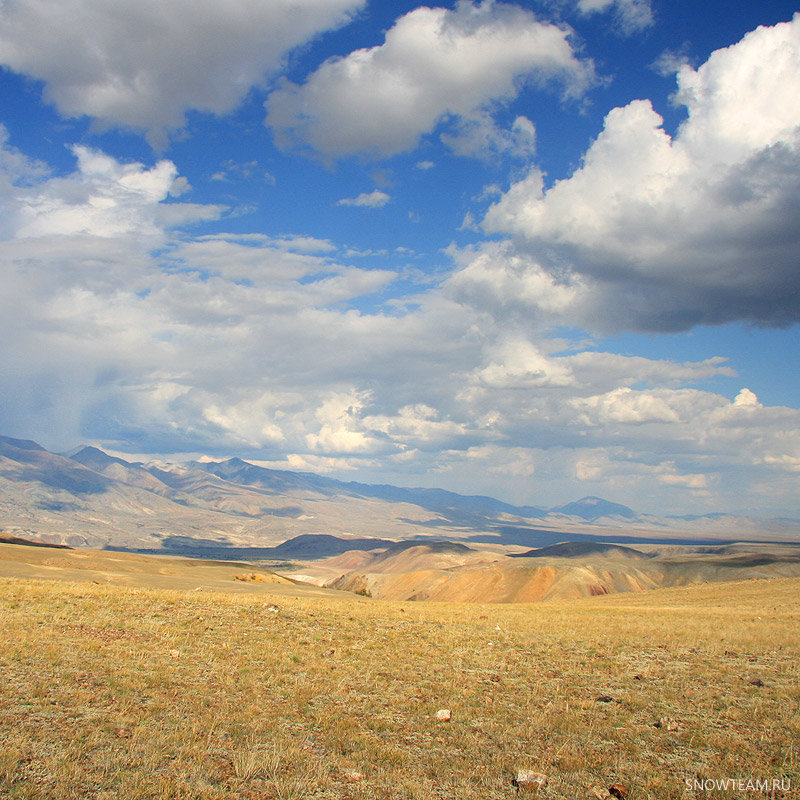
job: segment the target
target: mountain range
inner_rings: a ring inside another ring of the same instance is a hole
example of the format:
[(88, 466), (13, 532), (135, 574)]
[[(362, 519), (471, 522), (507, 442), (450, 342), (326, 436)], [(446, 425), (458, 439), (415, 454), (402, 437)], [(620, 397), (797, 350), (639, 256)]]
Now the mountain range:
[(439, 489), (412, 488), (341, 481), (311, 473), (269, 469), (235, 458), (222, 461), (196, 461), (180, 464), (130, 462), (87, 445), (65, 454), (51, 453), (34, 441), (0, 436), (0, 529), (3, 533), (74, 546), (103, 547), (214, 556), (255, 555), (296, 537), (321, 535), (351, 540), (350, 549), (365, 549), (365, 540), (393, 541), (441, 539), (518, 544), (534, 548), (570, 539), (631, 541), (659, 541), (739, 539), (796, 541), (799, 526), (791, 521), (765, 521), (717, 514), (690, 520), (652, 517), (602, 498), (588, 497), (556, 507), (516, 506), (491, 497), (463, 495)]

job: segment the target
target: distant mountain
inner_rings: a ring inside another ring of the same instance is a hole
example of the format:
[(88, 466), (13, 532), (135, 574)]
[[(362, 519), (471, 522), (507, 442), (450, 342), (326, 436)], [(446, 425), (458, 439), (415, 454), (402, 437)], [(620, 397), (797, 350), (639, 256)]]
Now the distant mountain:
[(229, 482), (241, 485), (256, 487), (274, 494), (290, 494), (300, 492), (309, 492), (331, 496), (336, 494), (336, 487), (339, 482), (313, 474), (269, 469), (254, 465), (239, 458), (232, 458), (223, 462), (203, 461), (190, 462), (187, 467), (209, 473)]
[[(265, 552), (292, 539), (284, 554), (270, 552), (269, 557), (301, 557), (297, 549), (306, 546), (332, 554), (348, 549), (370, 549), (373, 542), (457, 540), (538, 547), (576, 539), (615, 541), (651, 535), (649, 541), (705, 538), (710, 543), (735, 535), (738, 540), (797, 538), (797, 524), (785, 521), (756, 521), (741, 517), (705, 517), (692, 521), (640, 516), (626, 506), (592, 496), (551, 509), (513, 505), (484, 495), (467, 496), (445, 490), (347, 482), (306, 472), (267, 469), (237, 458), (176, 464), (130, 462), (87, 445), (64, 455), (51, 453), (32, 440), (0, 437), (0, 529), (4, 534), (59, 544), (175, 552), (220, 553), (219, 557)], [(318, 538), (327, 536), (347, 541), (345, 546)]]
[(22, 440), (4, 436), (0, 436), (0, 454), (4, 447), (12, 448), (15, 450), (29, 450), (47, 452), (43, 447), (34, 441), (30, 440)]
[(529, 506), (518, 507), (487, 496), (466, 496), (440, 489), (406, 488), (389, 485), (377, 485), (354, 482), (344, 482), (310, 473), (276, 470), (259, 467), (236, 457), (222, 462), (191, 462), (193, 468), (204, 470), (226, 480), (275, 492), (304, 491), (316, 492), (328, 496), (338, 495), (377, 499), (394, 503), (407, 503), (441, 514), (451, 521), (472, 524), (477, 519), (493, 518), (502, 513), (531, 518), (547, 515), (544, 509)]
[(121, 465), (126, 467), (141, 466), (138, 464), (133, 464), (117, 457), (110, 456), (98, 448), (90, 446), (83, 446), (76, 450), (66, 454), (68, 458), (81, 464), (97, 471), (101, 471), (115, 464)]
[(605, 517), (621, 517), (625, 519), (634, 519), (638, 516), (633, 510), (626, 506), (608, 501), (594, 496), (589, 496), (577, 501), (548, 510), (550, 514), (561, 514), (578, 517), (588, 521), (593, 521)]
[(0, 437), (0, 455), (8, 461), (2, 477), (12, 480), (37, 483), (76, 495), (83, 495), (101, 493), (109, 489), (110, 483), (108, 479), (68, 458), (49, 452), (35, 442), (28, 440), (20, 440), (7, 437)]

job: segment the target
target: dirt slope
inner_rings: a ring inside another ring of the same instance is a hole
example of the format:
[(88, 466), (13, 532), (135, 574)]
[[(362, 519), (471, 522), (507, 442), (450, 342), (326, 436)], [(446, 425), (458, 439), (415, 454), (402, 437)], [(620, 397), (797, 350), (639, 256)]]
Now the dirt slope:
[(451, 569), (421, 569), (405, 572), (365, 573), (353, 572), (327, 584), (335, 588), (391, 600), (430, 600), (455, 602), (505, 603), (534, 602), (552, 599), (567, 599), (620, 592), (638, 591), (663, 585), (658, 573), (613, 564), (589, 565), (576, 565), (497, 563), (484, 566), (468, 566)]
[[(375, 556), (370, 559), (353, 559), (353, 568), (324, 584), (338, 589), (390, 600), (430, 600), (456, 602), (509, 603), (560, 600), (625, 592), (637, 592), (654, 588), (772, 577), (800, 576), (800, 553), (784, 547), (771, 552), (764, 547), (754, 546), (749, 550), (724, 551), (718, 554), (694, 552), (650, 558), (641, 553), (615, 552), (616, 548), (608, 548), (605, 553), (572, 554), (570, 547), (555, 551), (571, 554), (565, 557), (522, 557), (479, 552), (426, 552), (426, 547), (414, 547)], [(343, 555), (339, 563), (343, 566), (348, 563)]]

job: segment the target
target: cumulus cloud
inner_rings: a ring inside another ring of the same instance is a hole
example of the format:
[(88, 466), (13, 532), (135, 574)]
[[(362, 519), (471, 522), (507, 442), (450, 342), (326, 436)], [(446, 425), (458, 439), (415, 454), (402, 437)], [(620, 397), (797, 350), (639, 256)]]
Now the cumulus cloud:
[(538, 21), (532, 13), (517, 6), (486, 1), (478, 5), (462, 0), (453, 9), (420, 7), (398, 19), (386, 35), (385, 44), (326, 61), (301, 86), (287, 81), (268, 97), (266, 121), (281, 148), (302, 145), (329, 159), (356, 153), (391, 155), (413, 149), (422, 135), (432, 132), (448, 117), (461, 118), (461, 129), (452, 140), (471, 152), (475, 145), (462, 144), (467, 140), (488, 136), (500, 142), (505, 135), (530, 140), (532, 133), (522, 124), (511, 134), (500, 134), (486, 118), (493, 105), (513, 100), (524, 82), (547, 83), (560, 82), (566, 95), (579, 96), (593, 80), (592, 63), (577, 58), (565, 29)]
[(85, 234), (104, 237), (114, 237), (136, 231), (145, 235), (155, 233), (160, 229), (154, 214), (145, 213), (145, 209), (154, 210), (159, 202), (166, 199), (177, 181), (177, 170), (172, 162), (163, 160), (148, 170), (140, 163), (122, 164), (102, 153), (82, 146), (74, 146), (73, 151), (78, 163), (77, 175), (69, 179), (50, 182), (46, 193), (31, 192), (19, 209), (20, 222), (17, 234), (20, 238), (53, 235)]
[(355, 197), (351, 198), (343, 198), (338, 201), (336, 205), (343, 206), (377, 208), (385, 206), (390, 201), (391, 197), (386, 193), (377, 189), (369, 193), (362, 193)]
[(517, 158), (529, 158), (534, 154), (536, 147), (536, 132), (534, 124), (525, 116), (517, 116), (509, 130), (503, 130), (496, 124), (489, 113), (484, 112), (462, 117), (455, 121), (452, 133), (443, 132), (440, 139), (457, 155), (487, 159), (504, 154)]
[(469, 436), (468, 425), (449, 419), (442, 419), (439, 411), (423, 403), (417, 403), (413, 405), (403, 406), (391, 415), (383, 414), (366, 416), (363, 421), (365, 426), (377, 434), (384, 436), (403, 452), (413, 447), (416, 453), (424, 450), (437, 451), (444, 446), (452, 446), (462, 438)]
[[(365, 313), (358, 300), (373, 293), (390, 294), (397, 275), (393, 270), (360, 269), (342, 261), (337, 243), (311, 237), (240, 234), (199, 235), (166, 227), (164, 209), (178, 209), (172, 217), (190, 219), (224, 210), (181, 203), (168, 196), (177, 172), (171, 162), (123, 163), (100, 152), (77, 149), (74, 173), (55, 177), (14, 151), (0, 158), (2, 200), (9, 210), (0, 248), (0, 318), (3, 431), (13, 435), (34, 435), (48, 445), (65, 449), (84, 439), (124, 452), (206, 452), (220, 456), (238, 454), (297, 468), (325, 469), (366, 468), (392, 482), (440, 484), (445, 477), (462, 489), (530, 497), (532, 474), (542, 491), (569, 486), (579, 472), (595, 494), (594, 481), (607, 480), (621, 501), (633, 502), (648, 476), (669, 493), (711, 491), (741, 473), (736, 489), (741, 497), (755, 481), (785, 485), (798, 479), (800, 410), (762, 405), (751, 391), (743, 388), (733, 400), (692, 386), (733, 372), (722, 358), (683, 363), (580, 349), (561, 351), (520, 314), (518, 320), (478, 312), (452, 289), (422, 288), (412, 304)], [(571, 299), (544, 275), (528, 285), (529, 298), (548, 294), (553, 311)], [(503, 259), (505, 243), (498, 243), (497, 259), (483, 265), (489, 274)], [(529, 264), (520, 260), (514, 268), (527, 273)]]
[(622, 387), (604, 395), (577, 399), (572, 402), (575, 408), (587, 411), (581, 418), (586, 425), (609, 423), (639, 424), (656, 422), (671, 423), (678, 422), (680, 418), (674, 407), (674, 396), (661, 397), (651, 392), (635, 391), (627, 387)]
[[(696, 70), (685, 64), (678, 71), (676, 100), (685, 106), (689, 116), (672, 137), (663, 129), (663, 121), (647, 100), (638, 100), (608, 113), (603, 131), (585, 154), (582, 165), (572, 176), (547, 187), (542, 172), (535, 167), (490, 208), (483, 223), (487, 231), (514, 235), (513, 256), (498, 262), (496, 243), (474, 251), (452, 283), (462, 295), (478, 292), (492, 272), (494, 302), (551, 310), (556, 296), (571, 322), (595, 329), (683, 330), (697, 324), (746, 320), (765, 325), (786, 325), (799, 321), (800, 274), (797, 270), (800, 230), (797, 198), (800, 191), (800, 108), (794, 100), (800, 91), (800, 14), (790, 22), (757, 29), (732, 46), (715, 52)], [(528, 285), (545, 285), (544, 303), (534, 297)]]
[(364, 0), (298, 0), (294, 2), (253, 3), (248, 0), (229, 0), (223, 4), (214, 0), (139, 0), (134, 4), (110, 4), (104, 0), (61, 0), (56, 4), (39, 0), (7, 0), (0, 9), (0, 62), (13, 70), (44, 81), (46, 98), (66, 117), (91, 116), (107, 124), (148, 130), (153, 141), (163, 139), (166, 130), (181, 127), (189, 108), (223, 115), (237, 106), (248, 90), (278, 68), (287, 52), (325, 30), (339, 26), (364, 5)]
[(525, 320), (549, 322), (575, 313), (575, 309), (587, 296), (586, 282), (581, 276), (565, 270), (560, 274), (555, 271), (549, 271), (510, 241), (506, 240), (481, 244), (460, 249), (452, 246), (447, 250), (457, 267), (445, 283), (445, 290), (458, 301), (514, 322)]
[(306, 439), (310, 449), (343, 454), (374, 452), (380, 445), (363, 430), (359, 415), (365, 404), (366, 396), (362, 393), (353, 391), (346, 393), (334, 393), (325, 399), (314, 415), (320, 424), (318, 431), (307, 435)]
[(747, 388), (743, 388), (739, 393), (734, 400), (734, 405), (741, 407), (761, 407), (761, 405), (756, 394)]
[[(4, 355), (6, 424), (41, 430), (62, 427), (62, 436), (74, 437), (83, 424), (96, 436), (120, 439), (142, 437), (151, 444), (162, 435), (175, 436), (186, 443), (222, 441), (270, 444), (278, 441), (278, 425), (293, 442), (304, 441), (308, 429), (292, 422), (323, 403), (320, 393), (294, 394), (295, 387), (313, 382), (312, 358), (297, 360), (299, 351), (325, 351), (331, 365), (322, 381), (326, 393), (342, 360), (330, 357), (350, 334), (369, 338), (370, 331), (360, 315), (347, 310), (353, 298), (385, 288), (396, 276), (392, 271), (354, 268), (331, 258), (332, 243), (310, 237), (206, 236), (172, 235), (164, 218), (194, 219), (220, 215), (222, 209), (169, 201), (176, 168), (166, 160), (151, 166), (121, 163), (103, 153), (77, 148), (76, 172), (63, 177), (41, 176), (35, 164), (6, 178), (7, 233), (3, 238), (2, 336), (8, 347)], [(292, 372), (295, 376), (278, 397), (273, 381)], [(363, 352), (351, 353), (352, 373)], [(373, 323), (372, 333), (382, 326), (380, 318)]]
[(524, 388), (554, 386), (569, 386), (575, 383), (574, 373), (565, 363), (565, 359), (547, 357), (541, 350), (525, 339), (505, 341), (496, 348), (489, 364), (478, 370), (476, 377), (481, 384), (496, 388)]

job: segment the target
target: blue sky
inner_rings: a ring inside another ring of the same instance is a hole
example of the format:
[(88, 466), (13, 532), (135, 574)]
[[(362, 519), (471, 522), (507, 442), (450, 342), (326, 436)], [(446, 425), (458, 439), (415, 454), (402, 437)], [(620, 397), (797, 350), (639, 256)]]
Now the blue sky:
[(593, 493), (653, 513), (742, 512), (800, 517), (800, 20), (790, 3), (705, 4), (638, 0), (554, 0), (538, 3), (463, 2), (426, 6), (358, 0), (109, 2), (105, 0), (7, 0), (0, 10), (0, 168), (1, 430), (63, 451), (83, 441), (139, 458), (237, 455), (262, 464), (359, 480), (447, 488), (547, 507)]

